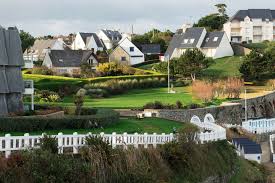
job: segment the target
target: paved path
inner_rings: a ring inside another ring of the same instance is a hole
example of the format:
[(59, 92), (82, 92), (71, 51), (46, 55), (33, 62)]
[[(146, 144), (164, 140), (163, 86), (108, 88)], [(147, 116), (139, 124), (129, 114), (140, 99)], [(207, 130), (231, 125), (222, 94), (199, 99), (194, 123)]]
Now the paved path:
[(263, 142), (261, 143), (262, 153), (262, 163), (267, 163), (271, 161), (271, 150), (270, 152), (269, 142), (267, 141), (268, 142)]

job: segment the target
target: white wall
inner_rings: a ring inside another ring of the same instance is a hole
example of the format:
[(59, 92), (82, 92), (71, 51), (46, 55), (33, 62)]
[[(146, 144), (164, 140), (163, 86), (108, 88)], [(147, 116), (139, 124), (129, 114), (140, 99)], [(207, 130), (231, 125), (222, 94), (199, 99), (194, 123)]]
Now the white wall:
[(81, 33), (77, 33), (77, 34), (73, 43), (72, 44), (72, 50), (85, 50), (86, 49), (85, 46), (86, 46), (80, 34)]
[[(144, 62), (145, 60), (144, 55), (131, 41), (127, 38), (123, 39), (119, 44), (120, 48), (121, 47), (129, 54), (130, 58), (130, 64), (132, 65)], [(134, 47), (134, 51), (131, 52), (130, 49), (130, 47)], [(136, 56), (141, 56), (139, 57), (134, 57)]]
[(113, 48), (113, 44), (111, 40), (105, 35), (105, 33), (100, 30), (98, 34), (97, 34), (100, 40), (101, 39), (102, 40), (107, 50), (108, 49), (112, 49)]
[[(245, 159), (258, 162), (259, 163), (261, 163), (261, 154), (245, 154), (244, 157)], [(258, 157), (260, 157), (260, 160), (258, 160)]]
[(229, 56), (233, 56), (234, 54), (234, 52), (231, 45), (229, 40), (226, 34), (224, 34), (224, 35), (219, 46), (214, 53), (213, 58), (215, 59), (224, 57)]
[(95, 53), (98, 51), (103, 51), (103, 47), (98, 47), (95, 40), (93, 36), (92, 36), (90, 40), (89, 41), (88, 43), (87, 41), (86, 49), (90, 50), (93, 49), (94, 49)]
[(52, 63), (50, 58), (49, 53), (46, 53), (46, 55), (43, 61), (42, 65), (48, 67), (48, 68), (52, 68)]

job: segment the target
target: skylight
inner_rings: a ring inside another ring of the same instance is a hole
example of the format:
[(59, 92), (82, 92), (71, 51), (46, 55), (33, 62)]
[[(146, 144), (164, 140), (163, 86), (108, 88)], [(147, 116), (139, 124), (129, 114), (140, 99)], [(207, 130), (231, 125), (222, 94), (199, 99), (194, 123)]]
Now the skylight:
[(195, 40), (196, 39), (190, 39), (190, 44), (193, 44)]
[(184, 39), (184, 43), (187, 44), (189, 40), (190, 39)]
[(213, 41), (215, 42), (218, 41), (218, 37), (214, 37)]

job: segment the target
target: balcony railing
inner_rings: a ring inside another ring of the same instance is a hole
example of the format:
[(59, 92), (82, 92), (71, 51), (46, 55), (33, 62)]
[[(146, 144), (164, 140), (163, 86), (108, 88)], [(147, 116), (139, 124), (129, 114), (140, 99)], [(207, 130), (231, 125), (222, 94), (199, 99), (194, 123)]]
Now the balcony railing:
[(238, 32), (231, 32), (231, 36), (240, 36), (242, 35)]
[(253, 31), (253, 35), (262, 35), (263, 34), (262, 31)]
[(26, 95), (30, 95), (34, 94), (34, 87), (33, 80), (24, 80), (24, 87), (25, 89), (24, 94)]

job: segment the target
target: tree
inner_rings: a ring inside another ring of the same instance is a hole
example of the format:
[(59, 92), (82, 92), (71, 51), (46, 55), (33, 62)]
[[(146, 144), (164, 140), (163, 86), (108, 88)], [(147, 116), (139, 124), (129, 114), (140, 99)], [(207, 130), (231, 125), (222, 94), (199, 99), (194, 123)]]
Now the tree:
[(205, 28), (209, 31), (220, 30), (223, 28), (223, 24), (227, 22), (229, 18), (227, 14), (226, 13), (226, 9), (228, 7), (224, 4), (219, 4), (215, 5), (217, 8), (218, 13), (213, 13), (205, 16), (200, 19), (199, 20), (197, 24), (194, 24), (194, 27), (207, 27)]
[(192, 84), (192, 91), (197, 97), (205, 102), (207, 102), (213, 99), (214, 97), (214, 90), (215, 88), (213, 84), (211, 83), (210, 83), (203, 81), (194, 81)]
[(25, 52), (25, 50), (31, 47), (31, 45), (32, 47), (35, 41), (35, 38), (29, 33), (22, 30), (20, 30), (20, 37), (22, 44), (21, 43), (22, 49), (22, 51)]
[(81, 67), (81, 75), (85, 78), (94, 77), (95, 73), (93, 69), (93, 65), (86, 63), (82, 63), (80, 69)]
[(82, 107), (84, 103), (84, 99), (86, 94), (86, 90), (84, 89), (80, 89), (76, 94), (74, 97), (74, 102), (76, 107), (75, 114), (77, 115), (81, 115), (81, 113)]

